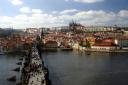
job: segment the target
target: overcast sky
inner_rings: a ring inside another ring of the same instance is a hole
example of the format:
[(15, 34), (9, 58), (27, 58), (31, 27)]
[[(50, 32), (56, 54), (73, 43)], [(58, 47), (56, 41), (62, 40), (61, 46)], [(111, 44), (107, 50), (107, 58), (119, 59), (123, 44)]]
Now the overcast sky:
[(128, 26), (128, 0), (0, 0), (0, 27), (11, 27), (18, 28), (37, 27), (51, 27), (56, 26), (67, 25), (73, 20), (84, 25), (107, 25), (111, 26), (116, 24), (120, 26)]

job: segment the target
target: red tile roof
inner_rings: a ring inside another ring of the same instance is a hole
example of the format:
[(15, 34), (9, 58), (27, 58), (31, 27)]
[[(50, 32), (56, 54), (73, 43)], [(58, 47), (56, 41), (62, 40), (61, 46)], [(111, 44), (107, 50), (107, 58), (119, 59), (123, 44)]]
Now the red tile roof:
[(103, 43), (96, 43), (92, 46), (115, 46), (111, 43), (107, 43), (101, 42)]

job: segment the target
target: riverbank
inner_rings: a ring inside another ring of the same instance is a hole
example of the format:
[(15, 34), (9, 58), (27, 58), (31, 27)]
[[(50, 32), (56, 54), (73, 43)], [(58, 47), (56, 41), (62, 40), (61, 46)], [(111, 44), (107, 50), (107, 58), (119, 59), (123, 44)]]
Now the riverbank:
[(117, 49), (113, 50), (105, 49), (96, 49), (83, 47), (77, 47), (79, 48), (73, 47), (74, 50), (84, 51), (95, 52), (111, 52), (109, 53), (116, 52), (114, 53), (123, 52), (128, 52), (128, 49)]

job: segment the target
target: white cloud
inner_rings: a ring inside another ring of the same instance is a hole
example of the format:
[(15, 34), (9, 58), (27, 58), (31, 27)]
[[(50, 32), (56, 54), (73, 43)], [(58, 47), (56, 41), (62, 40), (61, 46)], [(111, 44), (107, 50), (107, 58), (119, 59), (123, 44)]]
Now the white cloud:
[(32, 9), (32, 13), (40, 13), (38, 14), (42, 13), (42, 10), (41, 9)]
[(61, 20), (60, 20), (55, 16), (49, 14), (45, 14), (44, 12), (44, 14), (42, 13), (38, 14), (40, 13), (37, 14), (33, 13), (35, 14), (26, 15), (28, 14), (23, 14), (12, 17), (5, 16), (1, 16), (0, 19), (2, 19), (0, 22), (0, 27), (9, 27), (20, 28), (35, 27), (42, 27), (46, 26), (47, 27), (51, 27), (57, 25), (62, 25), (64, 22)]
[(20, 12), (23, 13), (31, 13), (31, 9), (28, 7), (22, 7), (21, 9), (20, 7)]
[(57, 11), (52, 11), (51, 13), (53, 14), (57, 14), (59, 12)]
[(70, 0), (65, 0), (67, 2)]
[(120, 25), (124, 25), (128, 24), (128, 19), (127, 21), (128, 17), (128, 10), (121, 10), (118, 12), (117, 13), (113, 12), (106, 12), (102, 10), (89, 10), (87, 11), (79, 11), (73, 14), (65, 13), (67, 14), (59, 14), (63, 11), (58, 12), (58, 15), (39, 12), (35, 13), (30, 12), (32, 13), (28, 14), (23, 14), (12, 17), (6, 16), (0, 16), (0, 27), (10, 27), (19, 28), (36, 27), (43, 27), (47, 26), (45, 27), (59, 26), (67, 24), (67, 26), (69, 22), (73, 20), (77, 21), (78, 22), (83, 24), (84, 25), (113, 25), (115, 24)]
[(28, 16), (25, 14), (20, 14), (22, 15), (18, 15), (14, 17), (14, 19), (17, 23), (17, 21), (22, 22), (28, 22), (29, 20), (29, 16)]
[(64, 0), (67, 1), (71, 1), (83, 3), (92, 3), (101, 2), (105, 0)]
[(40, 9), (32, 9), (28, 7), (22, 7), (21, 9), (20, 7), (20, 12), (23, 13), (31, 13), (34, 14), (32, 13), (37, 14), (41, 14), (42, 12), (42, 10)]
[(117, 14), (121, 17), (128, 17), (128, 10), (122, 10)]
[(73, 13), (78, 12), (78, 10), (76, 9), (67, 9), (69, 10), (65, 10), (59, 13), (62, 14)]
[(98, 11), (90, 10), (88, 11), (82, 11), (78, 13), (77, 12), (74, 16), (74, 18), (79, 19), (93, 19), (91, 20), (96, 19), (101, 19), (102, 21), (105, 20), (103, 21), (107, 20), (105, 21), (115, 18), (116, 14), (115, 16), (115, 13), (111, 12), (108, 12), (108, 13), (104, 11), (100, 10)]
[(82, 24), (84, 21), (84, 24), (92, 24), (105, 23), (102, 25), (105, 25), (107, 23), (113, 21), (111, 20), (115, 20), (116, 16), (116, 14), (112, 12), (106, 12), (101, 10), (97, 11), (92, 10), (88, 11), (83, 11), (76, 14), (74, 16), (75, 19), (81, 22), (82, 20)]
[(14, 5), (22, 5), (24, 3), (20, 0), (8, 0)]

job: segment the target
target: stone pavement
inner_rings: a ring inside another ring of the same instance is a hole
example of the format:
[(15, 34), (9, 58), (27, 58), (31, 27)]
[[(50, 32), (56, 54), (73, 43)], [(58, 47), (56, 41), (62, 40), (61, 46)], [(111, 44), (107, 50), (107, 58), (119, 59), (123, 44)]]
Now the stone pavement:
[(32, 48), (31, 59), (30, 67), (31, 69), (30, 76), (29, 80), (28, 85), (46, 85), (45, 74), (42, 68), (42, 61), (39, 56), (38, 52), (36, 48)]

